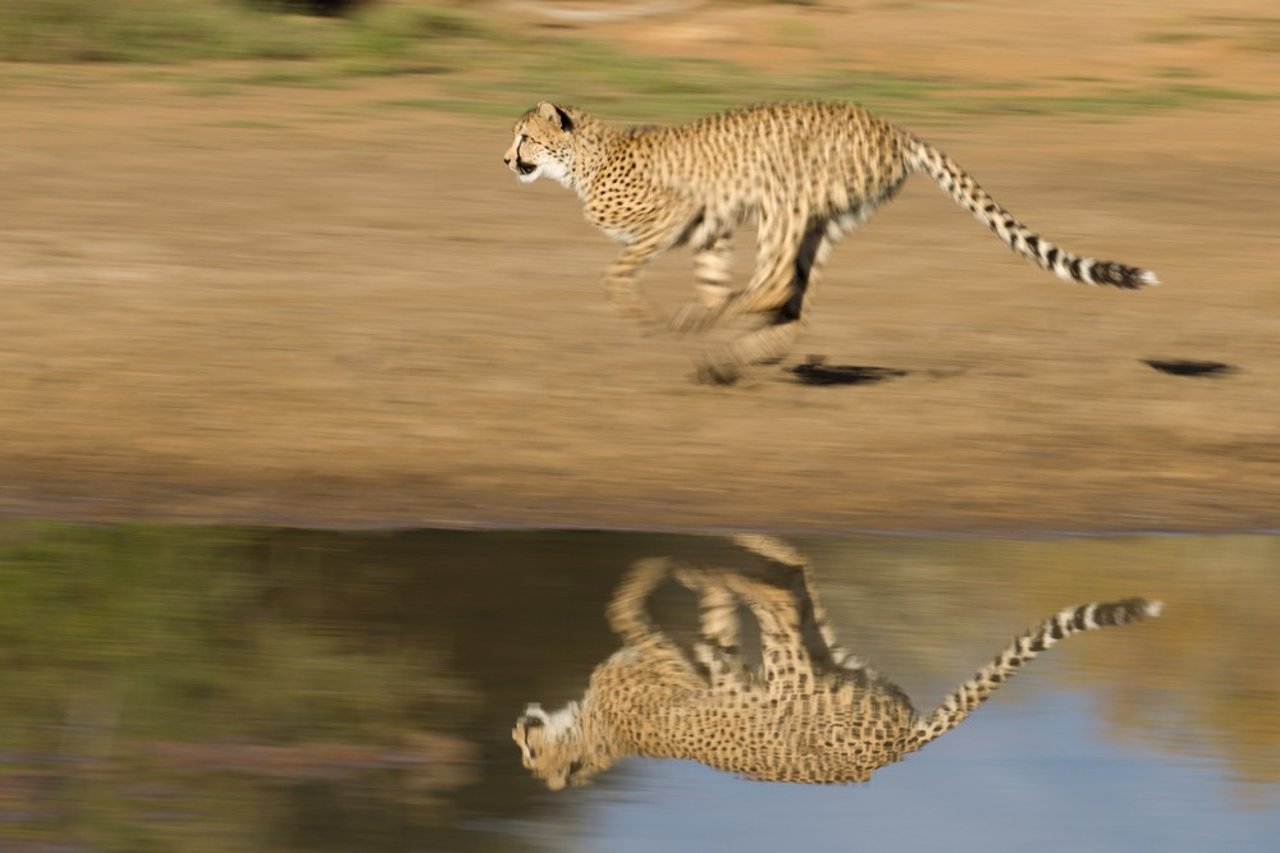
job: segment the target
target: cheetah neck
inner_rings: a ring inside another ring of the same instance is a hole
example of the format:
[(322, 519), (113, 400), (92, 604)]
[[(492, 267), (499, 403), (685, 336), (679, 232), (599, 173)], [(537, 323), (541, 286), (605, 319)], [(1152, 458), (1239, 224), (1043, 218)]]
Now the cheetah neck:
[(578, 726), (579, 734), (593, 759), (593, 763), (600, 769), (610, 766), (627, 753), (619, 741), (619, 734), (602, 713), (589, 688), (579, 702)]
[(581, 120), (574, 130), (574, 155), (567, 174), (566, 186), (575, 191), (584, 202), (589, 197), (596, 178), (604, 164), (623, 141), (623, 134), (594, 120)]

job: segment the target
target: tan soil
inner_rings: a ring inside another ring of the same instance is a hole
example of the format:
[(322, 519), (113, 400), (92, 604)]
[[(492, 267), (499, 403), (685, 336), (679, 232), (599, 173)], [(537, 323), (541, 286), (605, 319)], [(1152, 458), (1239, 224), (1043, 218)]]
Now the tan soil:
[[(775, 366), (728, 390), (689, 381), (697, 341), (641, 337), (609, 311), (596, 282), (615, 249), (581, 219), (577, 199), (554, 185), (519, 187), (500, 162), (510, 123), (369, 105), (419, 93), (415, 79), (364, 80), (340, 91), (246, 87), (216, 98), (91, 67), (0, 89), (0, 283), (0, 514), (341, 524), (1082, 530), (1274, 527), (1280, 517), (1280, 350), (1278, 103), (1260, 100), (1100, 122), (1080, 117), (1011, 118), (924, 130), (1026, 223), (1074, 250), (1156, 268), (1165, 286), (1137, 294), (1069, 286), (1018, 261), (923, 178), (835, 252), (811, 329), (795, 355), (825, 354), (828, 364), (887, 367), (907, 374), (872, 384), (809, 387)], [(887, 57), (927, 55), (938, 68), (976, 63), (940, 31), (919, 32), (919, 4), (885, 4), (881, 15), (847, 25)], [(1047, 61), (1086, 74), (1098, 58), (1007, 36), (986, 80)], [(1046, 13), (987, 3), (931, 4), (960, 22), (1009, 21), (1009, 33), (1034, 32)], [(1202, 68), (1217, 84), (1231, 81), (1212, 43), (1188, 42), (1176, 57), (1131, 57), (1108, 77), (1153, 64)], [(690, 292), (689, 256), (665, 257), (647, 281), (654, 298), (672, 309)], [(1218, 360), (1236, 369), (1215, 379), (1168, 376), (1142, 363), (1151, 357)], [(1051, 4), (1062, 32), (1083, 31), (1106, 4)], [(1237, 52), (1241, 78), (1256, 83), (1277, 54)], [(1263, 8), (1242, 0), (1203, 7), (1221, 16)], [(1197, 4), (1165, 5), (1171, 19)], [(1138, 41), (1140, 52), (1177, 49)]]

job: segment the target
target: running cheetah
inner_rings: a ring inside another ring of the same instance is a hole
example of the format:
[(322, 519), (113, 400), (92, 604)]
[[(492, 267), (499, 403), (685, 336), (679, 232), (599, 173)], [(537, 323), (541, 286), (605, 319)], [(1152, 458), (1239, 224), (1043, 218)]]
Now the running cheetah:
[[(898, 760), (955, 727), (1027, 661), (1064, 638), (1080, 632), (1139, 621), (1160, 614), (1161, 603), (1136, 598), (1064, 609), (1020, 636), (927, 715), (918, 716), (905, 692), (838, 645), (811, 587), (807, 565), (793, 550), (769, 537), (740, 536), (737, 542), (766, 558), (756, 573), (698, 566), (664, 558), (643, 560), (633, 566), (607, 607), (610, 626), (625, 646), (594, 670), (584, 698), (550, 714), (537, 704), (528, 705), (511, 732), (526, 766), (552, 790), (582, 784), (626, 755), (690, 759), (755, 780), (819, 783), (867, 781), (875, 770)], [(644, 609), (647, 596), (670, 575), (698, 595), (701, 637), (690, 653), (651, 623)], [(762, 667), (752, 668), (739, 653), (738, 603), (748, 605), (760, 626)]]
[[(924, 171), (1019, 255), (1065, 280), (1132, 290), (1159, 282), (1153, 272), (1115, 262), (1078, 256), (1037, 235), (1009, 214), (949, 157), (926, 142), (855, 105), (811, 102), (770, 104), (737, 109), (680, 126), (613, 129), (579, 108), (542, 101), (519, 118), (504, 161), (522, 183), (548, 177), (578, 192), (587, 219), (624, 247), (605, 274), (604, 287), (620, 310), (653, 327), (655, 315), (636, 287), (637, 272), (649, 261), (669, 248), (686, 244), (693, 247), (698, 296), (668, 323), (676, 331), (695, 331), (722, 324), (733, 316), (752, 315), (763, 325), (704, 358), (697, 374), (702, 381), (732, 383), (745, 364), (777, 360), (786, 354), (801, 329), (831, 245), (892, 198), (910, 174)], [(731, 239), (736, 227), (751, 219), (759, 226), (755, 273), (744, 289), (729, 290)]]

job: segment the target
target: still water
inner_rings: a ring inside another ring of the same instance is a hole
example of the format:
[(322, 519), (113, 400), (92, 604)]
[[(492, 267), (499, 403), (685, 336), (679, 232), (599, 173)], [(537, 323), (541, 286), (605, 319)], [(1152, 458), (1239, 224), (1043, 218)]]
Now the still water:
[[(650, 557), (748, 578), (760, 559), (723, 539), (605, 533), (347, 533), (6, 523), (0, 526), (0, 850), (83, 851), (584, 851), (842, 849), (1066, 850), (1271, 851), (1280, 843), (1280, 536), (1062, 538), (1038, 540), (884, 537), (788, 539), (811, 563), (809, 587), (844, 649), (869, 661), (926, 713), (1025, 629), (1066, 606), (1137, 595), (1165, 602), (1160, 618), (1066, 638), (1027, 666), (958, 727), (859, 784), (816, 785), (750, 781), (690, 760), (623, 758), (582, 785), (552, 792), (524, 766), (511, 729), (530, 701), (552, 711), (582, 697), (594, 668), (623, 646), (605, 616), (622, 582)], [(654, 633), (694, 660), (699, 646), (698, 599), (670, 577), (645, 600)], [(738, 608), (742, 640), (728, 663), (752, 669), (765, 655), (748, 609)]]

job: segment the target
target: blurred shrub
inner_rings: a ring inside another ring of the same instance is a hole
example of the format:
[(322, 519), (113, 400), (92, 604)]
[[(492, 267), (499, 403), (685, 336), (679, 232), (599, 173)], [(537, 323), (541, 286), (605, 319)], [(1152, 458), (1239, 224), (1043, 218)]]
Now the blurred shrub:
[(274, 55), (267, 47), (271, 34), (261, 27), (264, 17), (245, 8), (215, 0), (44, 0), (0, 0), (0, 59), (15, 61), (73, 62), (78, 61), (143, 61), (160, 62), (229, 56)]
[[(481, 30), (474, 20), (455, 8), (434, 5), (344, 0), (77, 0), (0, 0), (0, 61), (41, 62), (75, 62), (88, 61), (169, 63), (203, 59), (334, 59), (405, 54), (415, 42), (479, 35)], [(329, 21), (275, 12), (305, 12), (330, 15), (351, 13), (349, 18)]]
[(270, 12), (287, 12), (325, 16), (346, 15), (373, 4), (374, 0), (239, 0), (246, 5)]

